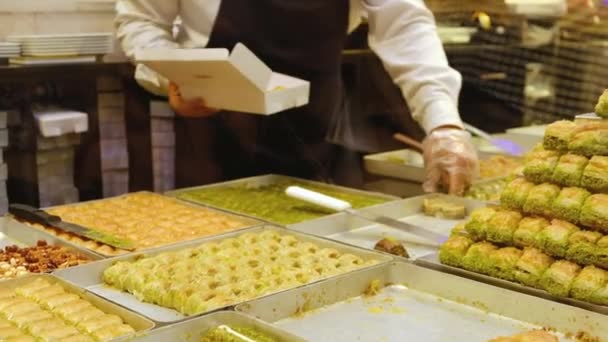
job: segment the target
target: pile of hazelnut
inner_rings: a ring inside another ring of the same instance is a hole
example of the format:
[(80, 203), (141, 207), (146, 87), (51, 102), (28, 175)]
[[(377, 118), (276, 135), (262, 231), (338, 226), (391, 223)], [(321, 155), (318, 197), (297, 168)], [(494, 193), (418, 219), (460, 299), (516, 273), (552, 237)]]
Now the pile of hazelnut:
[(88, 258), (63, 246), (50, 245), (45, 241), (41, 240), (37, 242), (36, 246), (21, 248), (15, 245), (5, 247), (3, 251), (0, 251), (0, 279), (15, 278), (30, 273), (39, 273), (50, 272), (56, 269), (61, 269), (86, 263), (90, 261)]

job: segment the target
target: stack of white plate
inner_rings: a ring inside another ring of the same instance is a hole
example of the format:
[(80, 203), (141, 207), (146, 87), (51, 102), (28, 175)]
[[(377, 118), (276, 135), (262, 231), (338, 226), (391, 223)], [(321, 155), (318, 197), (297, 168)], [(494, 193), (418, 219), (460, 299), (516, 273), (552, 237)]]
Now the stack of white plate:
[(24, 56), (43, 57), (77, 56), (94, 55), (102, 55), (112, 53), (114, 46), (113, 37), (112, 33), (84, 33), (80, 34), (59, 34), (9, 36), (7, 41), (21, 44), (21, 54)]
[(0, 58), (9, 58), (16, 57), (20, 55), (20, 47), (19, 43), (9, 42), (0, 42)]

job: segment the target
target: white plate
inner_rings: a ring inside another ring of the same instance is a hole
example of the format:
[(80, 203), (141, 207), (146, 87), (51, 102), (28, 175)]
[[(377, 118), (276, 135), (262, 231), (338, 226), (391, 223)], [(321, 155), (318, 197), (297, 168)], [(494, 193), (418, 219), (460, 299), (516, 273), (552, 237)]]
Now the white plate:
[(34, 47), (21, 49), (21, 51), (26, 52), (55, 52), (76, 51), (98, 51), (102, 50), (106, 51), (110, 51), (114, 49), (114, 46), (99, 46), (95, 47), (77, 46), (68, 46), (66, 47), (55, 47), (51, 48), (41, 47)]
[(28, 40), (10, 41), (17, 44), (26, 45), (38, 45), (53, 44), (76, 43), (109, 43), (114, 41), (113, 37), (107, 37), (105, 38), (75, 38), (69, 39), (69, 38), (57, 40), (51, 39), (32, 40)]
[(90, 44), (88, 45), (95, 44), (99, 45), (102, 44), (111, 44), (115, 41), (111, 39), (105, 39), (103, 40), (67, 40), (45, 41), (21, 41), (18, 43), (22, 46), (40, 46), (55, 45), (76, 44)]
[(23, 45), (20, 50), (35, 49), (55, 49), (76, 48), (110, 48), (114, 46), (114, 44), (107, 43), (99, 44), (81, 44), (63, 43), (65, 44), (43, 45)]
[(24, 42), (20, 47), (39, 47), (56, 46), (79, 45), (91, 46), (108, 45), (112, 45), (114, 41), (110, 40), (104, 40), (102, 41), (67, 41), (45, 42)]
[(83, 56), (83, 59), (75, 59), (71, 58), (59, 59), (46, 59), (32, 60), (22, 59), (10, 60), (10, 64), (29, 65), (44, 65), (67, 64), (74, 64), (93, 63), (96, 61), (95, 58), (90, 59), (86, 59), (87, 56)]
[(6, 38), (10, 41), (15, 40), (42, 40), (59, 39), (57, 40), (76, 38), (76, 39), (93, 38), (103, 38), (112, 37), (114, 33), (110, 33), (104, 32), (106, 33), (90, 33), (68, 34), (58, 34), (36, 35), (15, 35), (9, 36)]
[(75, 47), (47, 48), (27, 48), (20, 50), (23, 52), (56, 52), (77, 51), (110, 51), (114, 48), (109, 46), (105, 47), (83, 47), (73, 46)]
[(67, 39), (63, 40), (51, 40), (29, 41), (21, 41), (15, 42), (23, 46), (40, 46), (54, 45), (77, 44), (88, 44), (90, 45), (113, 44), (114, 40), (112, 39)]
[(23, 56), (28, 57), (84, 57), (91, 56), (95, 57), (97, 55), (104, 55), (108, 53), (106, 52), (51, 52), (47, 52), (49, 53), (42, 52), (38, 52), (36, 53), (22, 53)]
[(64, 49), (35, 49), (23, 50), (20, 52), (24, 54), (39, 53), (63, 53), (61, 54), (70, 53), (109, 53), (114, 50), (110, 48), (66, 48)]

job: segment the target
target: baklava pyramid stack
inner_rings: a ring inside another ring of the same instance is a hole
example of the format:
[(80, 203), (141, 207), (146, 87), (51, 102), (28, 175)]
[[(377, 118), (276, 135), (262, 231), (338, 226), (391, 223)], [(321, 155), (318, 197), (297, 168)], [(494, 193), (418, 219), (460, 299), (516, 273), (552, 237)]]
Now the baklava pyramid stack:
[[(473, 212), (470, 219), (453, 230), (451, 238), (440, 249), (440, 260), (444, 264), (542, 289), (556, 296), (568, 297), (608, 306), (608, 120), (602, 119), (603, 111), (596, 118), (574, 121), (558, 121), (548, 126), (543, 144), (527, 156), (523, 177), (513, 180), (501, 194), (501, 206), (484, 208)], [(608, 92), (600, 98), (600, 103), (608, 102)]]

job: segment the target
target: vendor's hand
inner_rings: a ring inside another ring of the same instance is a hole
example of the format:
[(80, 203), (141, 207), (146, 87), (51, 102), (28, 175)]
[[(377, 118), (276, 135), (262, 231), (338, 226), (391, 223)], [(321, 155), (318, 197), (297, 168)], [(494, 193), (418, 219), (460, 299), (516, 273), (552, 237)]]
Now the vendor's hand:
[(171, 82), (169, 85), (169, 103), (172, 109), (179, 115), (186, 117), (196, 118), (197, 117), (207, 117), (212, 115), (218, 112), (216, 109), (208, 108), (205, 103), (203, 99), (186, 100), (182, 98), (179, 88), (175, 83)]
[(448, 188), (450, 194), (458, 195), (462, 195), (472, 182), (478, 176), (479, 170), (477, 152), (471, 141), (471, 137), (469, 133), (457, 127), (441, 127), (432, 131), (423, 142), (426, 180), (423, 187), (426, 192), (437, 192), (441, 183)]

